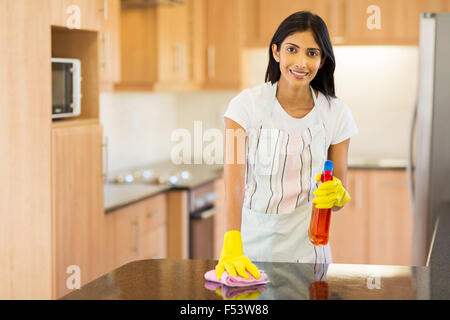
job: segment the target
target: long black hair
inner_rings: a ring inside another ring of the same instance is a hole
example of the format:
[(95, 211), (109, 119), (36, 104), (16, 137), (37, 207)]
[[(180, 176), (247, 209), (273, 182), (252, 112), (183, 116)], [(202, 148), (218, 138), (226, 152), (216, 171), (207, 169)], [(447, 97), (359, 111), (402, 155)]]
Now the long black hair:
[(302, 32), (307, 30), (311, 30), (315, 40), (321, 49), (322, 59), (326, 59), (323, 66), (318, 71), (316, 75), (309, 85), (321, 92), (326, 96), (327, 100), (331, 97), (336, 99), (335, 92), (334, 79), (335, 59), (327, 27), (325, 23), (319, 16), (307, 11), (299, 11), (287, 17), (280, 25), (276, 31), (271, 41), (269, 48), (269, 61), (265, 77), (265, 82), (269, 81), (273, 84), (279, 80), (281, 73), (279, 63), (274, 59), (272, 51), (272, 45), (276, 44), (278, 53), (280, 51), (281, 45), (285, 38), (296, 32)]

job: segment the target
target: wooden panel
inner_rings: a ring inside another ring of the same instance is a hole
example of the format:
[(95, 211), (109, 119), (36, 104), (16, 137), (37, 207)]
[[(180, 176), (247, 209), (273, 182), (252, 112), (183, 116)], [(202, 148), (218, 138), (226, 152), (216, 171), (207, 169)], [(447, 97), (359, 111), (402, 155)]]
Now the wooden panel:
[(190, 0), (181, 5), (169, 6), (157, 6), (157, 23), (156, 28), (157, 32), (158, 68), (158, 81), (163, 83), (171, 81), (180, 82), (189, 81), (191, 69), (189, 64), (190, 56), (190, 30), (188, 21), (189, 17), (189, 10)]
[(0, 161), (0, 222), (0, 299), (51, 299), (51, 212), (50, 189), (50, 148), (51, 138), (50, 133), (51, 111), (50, 36), (48, 22), (48, 3), (39, 1), (17, 0), (1, 0), (0, 5), (0, 155)]
[(368, 263), (368, 255), (369, 243), (368, 230), (369, 214), (371, 199), (369, 192), (369, 180), (370, 178), (368, 170), (355, 170), (349, 169), (347, 175), (347, 189), (352, 198), (350, 202), (344, 206), (344, 208), (332, 214), (330, 230), (330, 245), (332, 253), (333, 263), (358, 264), (363, 264)]
[[(102, 17), (102, 29), (99, 38), (100, 42), (99, 47), (100, 80), (104, 83), (102, 84), (109, 83), (119, 82), (121, 77), (120, 76), (121, 72), (120, 65), (121, 61), (120, 54), (120, 7), (120, 0), (106, 0), (104, 2), (107, 6), (106, 10), (107, 14)], [(107, 86), (103, 86), (104, 89)]]
[(187, 205), (188, 200), (188, 195), (186, 190), (172, 190), (167, 193), (167, 221), (168, 243), (167, 257), (171, 259), (187, 259), (189, 255), (189, 213)]
[(139, 237), (138, 232), (139, 227), (138, 218), (139, 216), (144, 210), (142, 202), (138, 202), (126, 206), (105, 214), (104, 219), (104, 236), (102, 245), (105, 253), (104, 258), (105, 272), (108, 272), (124, 264), (137, 259), (138, 251), (138, 241)]
[(78, 265), (81, 271), (81, 283), (85, 284), (99, 276), (103, 270), (101, 263), (101, 253), (102, 226), (104, 213), (103, 206), (102, 151), (102, 127), (98, 125), (84, 126), (52, 129), (52, 185), (53, 237), (55, 261), (54, 260), (55, 291), (57, 297), (68, 293), (66, 282), (67, 276), (66, 271), (69, 265)]
[(114, 235), (114, 245), (115, 263), (117, 267), (137, 259), (138, 255), (138, 244), (139, 240), (138, 227), (138, 214), (142, 209), (141, 203), (137, 203), (107, 214), (111, 214), (115, 216)]
[(160, 226), (152, 231), (141, 235), (140, 239), (139, 254), (139, 259), (147, 259), (166, 258), (167, 252), (167, 228), (164, 226)]
[(156, 30), (156, 8), (128, 8), (121, 10), (121, 68), (121, 84), (118, 86), (127, 85), (145, 85), (152, 84), (156, 81), (157, 75), (157, 60), (158, 62), (156, 43), (157, 39)]
[(235, 50), (241, 46), (242, 38), (242, 33), (237, 22), (240, 13), (238, 1), (234, 0), (224, 2), (219, 0), (208, 0), (206, 12), (207, 18), (207, 50), (209, 56), (207, 58), (207, 79), (206, 88), (236, 89), (239, 88), (241, 55), (239, 50)]
[(100, 30), (101, 26), (101, 18), (103, 15), (102, 11), (103, 5), (103, 0), (48, 0), (50, 5), (50, 21), (53, 26), (68, 27), (71, 23), (72, 19), (70, 18), (74, 15), (74, 11), (70, 10), (68, 12), (69, 6), (74, 5), (78, 6), (80, 13), (80, 29), (91, 30)]
[(412, 265), (413, 218), (411, 209), (407, 184), (407, 179), (405, 170), (379, 170), (370, 172), (371, 208), (369, 222), (369, 264), (395, 265)]
[(145, 233), (149, 232), (161, 226), (166, 226), (166, 194), (164, 193), (159, 195), (158, 195), (142, 201), (143, 210), (140, 215), (139, 223), (140, 227), (140, 232)]

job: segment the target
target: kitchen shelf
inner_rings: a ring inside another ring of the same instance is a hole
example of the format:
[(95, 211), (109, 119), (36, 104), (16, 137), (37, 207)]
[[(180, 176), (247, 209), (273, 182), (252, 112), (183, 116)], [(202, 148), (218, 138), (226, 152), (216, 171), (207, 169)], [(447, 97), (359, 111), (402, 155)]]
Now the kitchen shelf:
[(100, 124), (99, 119), (93, 118), (84, 119), (74, 118), (68, 118), (66, 119), (55, 119), (52, 123), (52, 128), (72, 127), (86, 125)]
[(72, 125), (73, 121), (99, 119), (99, 70), (98, 37), (98, 32), (85, 30), (62, 28), (64, 27), (51, 26), (51, 51), (52, 57), (65, 58), (73, 58), (81, 60), (81, 92), (82, 96), (81, 103), (81, 113), (79, 116), (60, 119), (52, 122), (58, 127), (66, 125)]

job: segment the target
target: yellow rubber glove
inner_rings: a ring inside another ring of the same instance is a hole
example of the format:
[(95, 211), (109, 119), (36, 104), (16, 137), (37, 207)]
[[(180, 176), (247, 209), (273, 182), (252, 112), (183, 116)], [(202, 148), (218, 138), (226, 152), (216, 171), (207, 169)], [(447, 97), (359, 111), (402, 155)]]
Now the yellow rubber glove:
[(218, 264), (216, 265), (215, 269), (217, 277), (220, 281), (223, 271), (226, 270), (230, 274), (235, 277), (238, 275), (248, 280), (249, 277), (246, 271), (247, 269), (256, 279), (260, 279), (260, 275), (258, 270), (256, 266), (245, 256), (244, 257), (241, 235), (240, 231), (234, 230), (226, 232), (222, 249)]
[[(333, 179), (320, 184), (318, 188), (312, 193), (316, 196), (313, 200), (313, 203), (317, 205), (315, 206), (320, 209), (328, 209), (334, 206), (342, 207), (351, 200), (351, 198), (348, 192), (343, 186), (341, 181), (337, 177), (333, 177)], [(316, 181), (320, 182), (322, 174), (320, 172), (316, 177)]]

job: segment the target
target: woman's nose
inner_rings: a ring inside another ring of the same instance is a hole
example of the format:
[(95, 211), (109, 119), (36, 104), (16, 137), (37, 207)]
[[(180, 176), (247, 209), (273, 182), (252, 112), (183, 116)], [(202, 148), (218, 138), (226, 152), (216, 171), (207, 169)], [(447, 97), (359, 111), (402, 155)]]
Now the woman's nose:
[(306, 55), (302, 54), (301, 54), (298, 61), (297, 62), (297, 66), (299, 66), (299, 68), (303, 68), (306, 67), (307, 59)]

